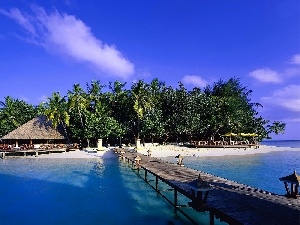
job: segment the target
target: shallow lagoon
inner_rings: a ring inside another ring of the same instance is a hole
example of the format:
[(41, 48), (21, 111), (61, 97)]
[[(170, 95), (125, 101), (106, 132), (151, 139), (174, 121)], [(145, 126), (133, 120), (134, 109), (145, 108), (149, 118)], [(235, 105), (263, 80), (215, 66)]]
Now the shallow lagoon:
[[(264, 154), (258, 154), (239, 156), (206, 157), (184, 157), (184, 164), (188, 167), (232, 180), (248, 185), (269, 191), (278, 194), (285, 194), (285, 189), (283, 183), (278, 178), (289, 175), (295, 171), (300, 171), (300, 152), (296, 151), (283, 151), (279, 152), (272, 152)], [(176, 159), (172, 157), (165, 158), (165, 160), (176, 163)]]
[[(28, 158), (8, 158), (4, 160), (0, 160), (0, 191), (1, 195), (0, 208), (1, 225), (9, 225), (20, 224), (24, 225), (41, 224), (57, 224), (87, 224), (91, 225), (96, 224), (146, 224), (160, 224), (164, 225), (171, 224), (181, 225), (186, 224), (190, 224), (185, 218), (176, 216), (173, 211), (172, 207), (135, 173), (125, 164), (119, 162), (118, 158), (110, 158), (103, 160), (99, 158), (95, 159), (50, 159)], [(203, 213), (198, 219), (204, 223), (202, 224), (207, 224), (208, 218), (208, 214)]]
[[(20, 224), (24, 225), (41, 224), (109, 224), (158, 224), (167, 225), (174, 224), (178, 225), (191, 224), (184, 217), (175, 215), (172, 207), (135, 173), (124, 163), (120, 163), (117, 157), (103, 159), (99, 158), (89, 159), (53, 159), (31, 158), (8, 158), (0, 161), (0, 191), (1, 195), (0, 208), (1, 225), (9, 225)], [(284, 194), (284, 187), (278, 178), (292, 173), (295, 169), (300, 171), (300, 153), (295, 151), (285, 151), (271, 153), (240, 156), (206, 157), (187, 157), (183, 160), (186, 166), (227, 178), (256, 187), (280, 194)], [(194, 213), (191, 209), (189, 212), (202, 224), (208, 224), (208, 213)], [(175, 157), (167, 157), (168, 161), (176, 162)], [(172, 192), (167, 193), (172, 200)], [(216, 224), (224, 224), (216, 220)], [(163, 190), (169, 188), (160, 186)], [(186, 199), (178, 199), (181, 201)]]

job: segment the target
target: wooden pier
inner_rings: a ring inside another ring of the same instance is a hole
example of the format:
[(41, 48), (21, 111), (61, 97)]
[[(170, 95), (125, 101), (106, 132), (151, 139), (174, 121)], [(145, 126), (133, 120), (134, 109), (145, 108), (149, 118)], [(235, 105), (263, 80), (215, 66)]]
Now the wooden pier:
[[(289, 198), (256, 188), (242, 184), (203, 172), (164, 161), (163, 160), (140, 154), (132, 150), (116, 149), (115, 151), (119, 154), (121, 159), (126, 162), (139, 172), (145, 181), (151, 185), (160, 195), (161, 193), (158, 187), (159, 182), (163, 182), (170, 186), (172, 191), (174, 191), (174, 196), (173, 201), (168, 199), (163, 195), (174, 207), (186, 216), (194, 224), (198, 223), (183, 211), (180, 208), (177, 202), (177, 195), (180, 193), (192, 201), (187, 204), (198, 212), (206, 211), (210, 213), (210, 225), (214, 225), (214, 219), (217, 218), (229, 224), (246, 225), (300, 225), (300, 199)], [(155, 178), (152, 186), (147, 174), (152, 174)], [(203, 186), (199, 185), (203, 181), (209, 186)]]
[(0, 158), (12, 157), (16, 157), (33, 156), (38, 157), (38, 155), (44, 154), (59, 153), (63, 153), (71, 150), (63, 149), (30, 149), (28, 150), (12, 150), (0, 151)]

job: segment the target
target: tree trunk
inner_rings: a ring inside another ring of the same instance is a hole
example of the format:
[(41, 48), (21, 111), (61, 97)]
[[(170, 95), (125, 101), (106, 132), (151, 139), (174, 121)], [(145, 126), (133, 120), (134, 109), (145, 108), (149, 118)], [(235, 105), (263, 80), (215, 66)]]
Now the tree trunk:
[(138, 117), (138, 126), (137, 139), (141, 139), (139, 137), (139, 133), (140, 129), (139, 131), (140, 127), (140, 119)]

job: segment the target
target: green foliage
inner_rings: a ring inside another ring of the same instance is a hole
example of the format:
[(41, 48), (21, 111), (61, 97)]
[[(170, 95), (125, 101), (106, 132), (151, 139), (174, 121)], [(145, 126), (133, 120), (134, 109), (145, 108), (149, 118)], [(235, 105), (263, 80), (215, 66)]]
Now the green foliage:
[(5, 100), (0, 102), (0, 138), (18, 127), (23, 124), (27, 122), (36, 116), (38, 111), (34, 106), (26, 103), (26, 102), (22, 100), (14, 99), (12, 97), (8, 96), (3, 99)]
[(69, 126), (70, 117), (67, 106), (66, 97), (61, 97), (59, 92), (54, 92), (51, 97), (48, 98), (48, 102), (45, 103), (44, 115), (46, 116), (47, 120), (51, 121), (54, 128), (57, 128), (59, 124), (60, 125), (62, 126), (66, 136), (68, 140), (69, 138), (67, 130), (67, 126)]
[(285, 124), (280, 121), (274, 121), (271, 125), (267, 125), (267, 131), (268, 135), (272, 133), (275, 133), (277, 135), (281, 133), (284, 133), (285, 128), (286, 124)]
[(133, 105), (133, 109), (136, 114), (137, 120), (137, 138), (139, 138), (140, 130), (140, 126), (141, 120), (143, 120), (145, 115), (148, 111), (152, 109), (153, 105), (152, 99), (150, 95), (149, 86), (148, 84), (144, 83), (144, 81), (140, 80), (135, 83), (132, 84), (131, 90), (131, 94)]
[(178, 88), (168, 87), (162, 82), (157, 79), (152, 80), (149, 84), (141, 80), (134, 82), (129, 90), (125, 89), (126, 84), (118, 81), (109, 83), (109, 92), (103, 93), (105, 86), (98, 81), (87, 83), (85, 91), (79, 84), (75, 84), (66, 97), (61, 97), (58, 92), (54, 92), (47, 102), (39, 104), (36, 108), (21, 101), (6, 97), (4, 102), (0, 102), (0, 121), (1, 125), (0, 134), (5, 134), (31, 119), (38, 114), (45, 114), (55, 127), (61, 124), (72, 140), (89, 145), (91, 140), (94, 144), (98, 138), (126, 140), (130, 142), (141, 135), (144, 140), (156, 140), (156, 142), (177, 141), (221, 139), (225, 133), (254, 133), (258, 135), (258, 140), (269, 137), (271, 133), (279, 134), (284, 132), (285, 124), (279, 121), (271, 122), (259, 116), (257, 109), (262, 106), (258, 103), (253, 103), (250, 98), (252, 91), (242, 86), (239, 79), (232, 78), (227, 81), (220, 80), (212, 85), (206, 87), (202, 90), (196, 87), (189, 91), (179, 82)]

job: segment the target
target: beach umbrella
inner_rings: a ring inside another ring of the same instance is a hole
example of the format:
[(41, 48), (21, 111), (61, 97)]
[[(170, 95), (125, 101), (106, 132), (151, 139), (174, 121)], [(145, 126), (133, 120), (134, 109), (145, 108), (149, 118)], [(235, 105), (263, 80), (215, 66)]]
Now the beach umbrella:
[(232, 132), (229, 133), (225, 134), (224, 136), (230, 137), (229, 138), (230, 143), (231, 142), (231, 138), (232, 136), (236, 136), (238, 135)]

